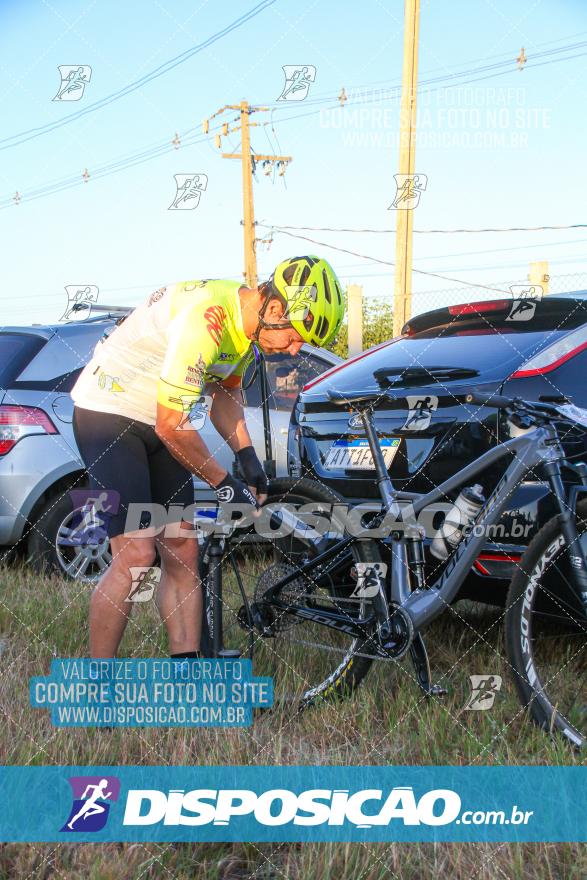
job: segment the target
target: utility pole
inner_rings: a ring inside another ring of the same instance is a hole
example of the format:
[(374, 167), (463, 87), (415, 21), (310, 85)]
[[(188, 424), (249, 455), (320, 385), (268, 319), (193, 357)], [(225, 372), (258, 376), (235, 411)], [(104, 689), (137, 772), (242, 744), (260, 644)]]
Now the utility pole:
[[(400, 115), (400, 132), (399, 173), (412, 176), (415, 172), (416, 108), (419, 25), (420, 0), (405, 0), (402, 93)], [(393, 331), (395, 336), (399, 334), (403, 325), (411, 315), (412, 285), (412, 258), (413, 208), (397, 210), (396, 221), (396, 258), (393, 321)]]
[(531, 284), (541, 286), (542, 290), (545, 295), (549, 293), (549, 284), (550, 278), (548, 261), (535, 261), (529, 263), (529, 269), (528, 280)]
[(244, 262), (246, 283), (249, 288), (257, 287), (257, 275), (253, 194), (252, 167), (249, 121), (249, 107), (247, 102), (243, 101), (240, 106), (240, 122), (242, 138), (241, 154), (242, 158), (243, 219), (244, 231)]
[(361, 285), (351, 284), (347, 288), (347, 308), (348, 330), (348, 356), (351, 357), (358, 355), (363, 351), (363, 288)]
[[(252, 289), (257, 286), (258, 280), (257, 271), (253, 187), (253, 175), (256, 164), (260, 162), (269, 167), (269, 172), (275, 162), (280, 169), (279, 174), (283, 176), (287, 164), (294, 160), (291, 156), (252, 154), (250, 139), (250, 128), (261, 124), (250, 121), (250, 114), (257, 112), (267, 112), (270, 108), (258, 106), (251, 107), (247, 101), (241, 101), (240, 105), (226, 105), (219, 110), (203, 123), (204, 134), (209, 132), (209, 120), (221, 114), (226, 110), (239, 110), (239, 124), (231, 128), (227, 122), (222, 125), (222, 137), (231, 132), (241, 130), (241, 153), (222, 153), (222, 158), (240, 159), (242, 166), (243, 222), (244, 238), (244, 275), (247, 286)], [(221, 147), (221, 134), (216, 134), (216, 145)]]

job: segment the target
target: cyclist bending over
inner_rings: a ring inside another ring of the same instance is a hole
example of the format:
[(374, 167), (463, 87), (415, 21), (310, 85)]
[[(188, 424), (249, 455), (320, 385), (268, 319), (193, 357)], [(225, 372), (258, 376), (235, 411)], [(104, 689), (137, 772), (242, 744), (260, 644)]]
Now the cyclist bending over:
[[(172, 505), (168, 517), (185, 534), (194, 524), (182, 520), (181, 510), (194, 502), (192, 475), (196, 475), (216, 490), (220, 500), (262, 505), (267, 493), (267, 479), (251, 442), (243, 413), (241, 378), (252, 341), (266, 353), (298, 354), (303, 342), (325, 346), (335, 337), (344, 314), (341, 286), (328, 261), (312, 256), (290, 258), (277, 266), (269, 281), (251, 289), (229, 280), (190, 281), (159, 289), (137, 308), (97, 347), (71, 393), (75, 404), (73, 430), (93, 489), (118, 491), (120, 498), (118, 513), (106, 517), (113, 559), (92, 593), (90, 608), (90, 653), (92, 657), (115, 657), (133, 604), (126, 601), (132, 588), (132, 567), (147, 568), (154, 564), (156, 548), (161, 558), (161, 578), (157, 595), (159, 611), (167, 629), (172, 657), (198, 656), (203, 602), (197, 571), (197, 539), (147, 532), (125, 529), (129, 503)], [(205, 394), (211, 397), (209, 416), (216, 430), (236, 454), (246, 482), (235, 479), (218, 464), (196, 428), (202, 424), (202, 402)], [(190, 410), (198, 415), (191, 421)]]

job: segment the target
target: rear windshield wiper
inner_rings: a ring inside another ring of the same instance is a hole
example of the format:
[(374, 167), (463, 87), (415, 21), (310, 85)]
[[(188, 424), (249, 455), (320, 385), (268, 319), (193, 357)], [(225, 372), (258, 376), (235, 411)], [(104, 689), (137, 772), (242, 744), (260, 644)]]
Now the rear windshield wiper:
[(435, 366), (419, 367), (380, 368), (373, 372), (374, 377), (381, 387), (409, 387), (433, 384), (472, 378), (479, 376), (478, 371), (470, 368), (445, 366)]

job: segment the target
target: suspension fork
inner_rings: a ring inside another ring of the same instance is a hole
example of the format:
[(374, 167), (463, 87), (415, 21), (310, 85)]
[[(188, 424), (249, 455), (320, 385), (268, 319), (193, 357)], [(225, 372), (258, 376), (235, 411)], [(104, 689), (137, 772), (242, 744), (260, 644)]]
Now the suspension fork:
[(587, 615), (587, 561), (576, 526), (575, 505), (569, 504), (561, 474), (560, 460), (547, 462), (543, 465), (544, 471), (557, 502), (559, 510), (558, 519), (562, 533), (569, 551), (569, 558), (571, 566), (571, 580), (576, 589), (577, 596), (581, 603), (585, 614)]

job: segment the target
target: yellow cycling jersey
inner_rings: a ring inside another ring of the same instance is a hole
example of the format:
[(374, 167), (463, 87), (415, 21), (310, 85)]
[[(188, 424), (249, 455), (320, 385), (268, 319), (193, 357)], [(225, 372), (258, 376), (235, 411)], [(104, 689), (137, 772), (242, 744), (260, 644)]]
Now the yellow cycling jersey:
[(72, 397), (76, 405), (87, 409), (121, 415), (155, 426), (157, 402), (179, 412), (187, 412), (201, 396), (205, 382), (217, 380), (239, 385), (251, 343), (244, 333), (238, 292), (242, 283), (226, 280), (187, 281), (163, 288), (154, 293), (131, 313), (112, 333), (97, 344), (91, 360), (83, 370), (72, 391)]

